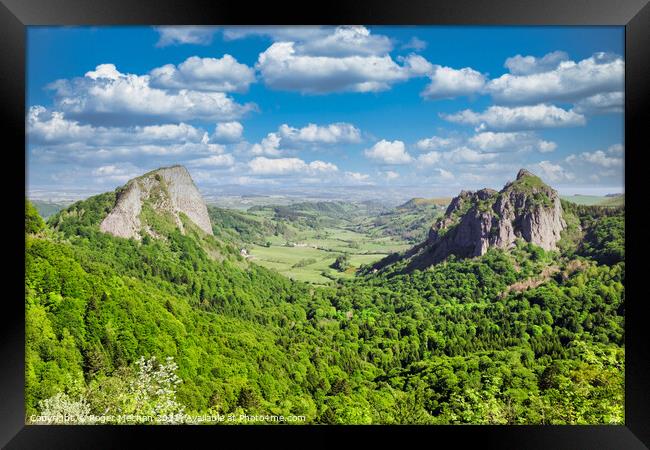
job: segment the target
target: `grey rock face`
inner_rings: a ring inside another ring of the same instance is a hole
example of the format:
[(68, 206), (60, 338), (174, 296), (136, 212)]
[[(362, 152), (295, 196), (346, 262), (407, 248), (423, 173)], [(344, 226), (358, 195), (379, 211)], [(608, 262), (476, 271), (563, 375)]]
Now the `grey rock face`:
[(505, 248), (513, 248), (518, 237), (548, 250), (555, 249), (561, 233), (566, 226), (560, 199), (555, 191), (530, 172), (522, 168), (514, 182), (508, 183), (500, 192), (490, 189), (483, 189), (476, 192), (464, 191), (452, 200), (444, 216), (433, 225), (418, 257), (417, 267), (421, 267), (440, 262), (452, 254), (458, 257), (473, 257), (485, 254), (490, 247)]
[(184, 213), (195, 224), (207, 234), (213, 234), (207, 208), (187, 169), (181, 166), (174, 166), (155, 170), (128, 182), (118, 197), (115, 207), (100, 224), (100, 230), (119, 237), (141, 239), (140, 232), (142, 228), (140, 217), (143, 202), (148, 200), (157, 212), (171, 214), (179, 228), (184, 231), (182, 222), (178, 213)]

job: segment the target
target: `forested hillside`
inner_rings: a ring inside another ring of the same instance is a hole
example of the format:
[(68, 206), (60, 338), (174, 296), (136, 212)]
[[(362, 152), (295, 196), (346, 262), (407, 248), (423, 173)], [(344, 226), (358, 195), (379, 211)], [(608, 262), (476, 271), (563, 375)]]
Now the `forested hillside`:
[(442, 198), (434, 199), (414, 198), (399, 206), (368, 217), (357, 222), (356, 229), (375, 237), (388, 236), (393, 236), (401, 238), (410, 243), (418, 243), (426, 238), (431, 224), (444, 213), (446, 207), (451, 199)]
[[(173, 227), (165, 229), (166, 239), (145, 239), (141, 243), (100, 233), (97, 226), (111, 203), (111, 193), (78, 203), (43, 223), (28, 202), (26, 212), (26, 287), (27, 341), (26, 404), (28, 415), (75, 410), (79, 421), (92, 414), (203, 413), (304, 415), (306, 423), (623, 423), (624, 261), (611, 256), (622, 243), (622, 211), (607, 217), (608, 222), (594, 220), (595, 209), (580, 207), (574, 213), (583, 223), (593, 223), (572, 259), (528, 244), (511, 253), (495, 250), (478, 259), (452, 261), (402, 276), (391, 272), (339, 282), (337, 286), (317, 288), (285, 278), (240, 258), (235, 248), (195, 230), (185, 236)], [(154, 389), (143, 381), (153, 379), (166, 389)]]

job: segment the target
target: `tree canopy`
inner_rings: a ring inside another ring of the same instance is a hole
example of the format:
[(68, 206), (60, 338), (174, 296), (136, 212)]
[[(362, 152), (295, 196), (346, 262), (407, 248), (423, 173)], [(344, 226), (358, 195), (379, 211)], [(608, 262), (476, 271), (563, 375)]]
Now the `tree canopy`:
[(602, 217), (590, 222), (578, 257), (522, 244), (511, 252), (492, 250), (481, 258), (448, 261), (420, 271), (368, 274), (321, 288), (290, 280), (241, 258), (236, 246), (201, 233), (187, 224), (186, 234), (158, 222), (165, 239), (129, 240), (100, 233), (97, 226), (114, 197), (103, 195), (81, 202), (51, 218), (46, 226), (28, 202), (26, 208), (26, 417), (65, 412), (80, 418), (109, 411), (127, 414), (266, 414), (304, 416), (306, 423), (547, 424), (623, 424), (623, 399), (625, 271), (621, 215)]

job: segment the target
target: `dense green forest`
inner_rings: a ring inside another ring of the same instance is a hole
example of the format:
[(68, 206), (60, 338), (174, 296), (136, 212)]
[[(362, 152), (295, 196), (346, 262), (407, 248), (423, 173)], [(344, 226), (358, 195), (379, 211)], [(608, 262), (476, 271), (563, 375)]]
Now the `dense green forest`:
[(98, 225), (115, 203), (115, 193), (106, 193), (75, 204), (44, 221), (30, 203), (26, 202), (26, 413), (28, 422), (40, 422), (35, 416), (66, 414), (81, 423), (95, 416), (135, 414), (130, 422), (188, 421), (181, 416), (207, 414), (304, 416), (304, 423), (385, 424), (622, 424), (624, 420), (624, 314), (625, 306), (624, 209), (564, 204), (568, 226), (558, 252), (549, 252), (521, 241), (513, 251), (491, 250), (483, 257), (447, 262), (401, 275), (398, 267), (378, 274), (369, 273), (319, 286), (290, 280), (241, 257), (237, 245), (245, 240), (263, 240), (266, 234), (286, 232), (276, 215), (312, 227), (329, 226), (348, 212), (337, 205), (274, 209), (257, 221), (244, 214), (210, 208), (216, 237), (206, 236), (185, 219), (185, 235), (170, 222), (144, 209), (142, 214), (164, 239), (127, 240), (100, 233)]

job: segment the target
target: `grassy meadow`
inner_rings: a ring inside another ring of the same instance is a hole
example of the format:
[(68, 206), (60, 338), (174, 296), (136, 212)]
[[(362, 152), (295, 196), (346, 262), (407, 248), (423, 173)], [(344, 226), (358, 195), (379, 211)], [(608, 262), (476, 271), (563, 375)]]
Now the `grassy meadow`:
[[(296, 233), (295, 237), (289, 240), (281, 236), (267, 236), (270, 246), (260, 245), (250, 245), (246, 247), (252, 261), (267, 268), (272, 269), (291, 279), (319, 284), (325, 284), (336, 278), (353, 276), (357, 268), (362, 265), (371, 263), (381, 259), (390, 253), (407, 249), (410, 245), (402, 239), (390, 237), (375, 238), (363, 233), (341, 228), (326, 228), (317, 230), (303, 230)], [(349, 255), (351, 267), (347, 270), (342, 272), (330, 267), (338, 256), (342, 254)]]

